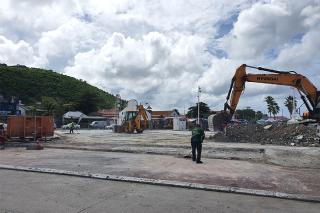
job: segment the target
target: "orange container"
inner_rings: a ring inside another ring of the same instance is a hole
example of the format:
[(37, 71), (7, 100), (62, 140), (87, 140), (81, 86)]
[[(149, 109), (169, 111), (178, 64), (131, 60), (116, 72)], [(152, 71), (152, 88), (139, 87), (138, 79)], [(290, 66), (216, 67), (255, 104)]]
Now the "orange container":
[(54, 126), (53, 117), (51, 116), (9, 116), (7, 122), (7, 137), (19, 137), (21, 138), (32, 137), (36, 134), (38, 138), (50, 136), (53, 136), (54, 132)]

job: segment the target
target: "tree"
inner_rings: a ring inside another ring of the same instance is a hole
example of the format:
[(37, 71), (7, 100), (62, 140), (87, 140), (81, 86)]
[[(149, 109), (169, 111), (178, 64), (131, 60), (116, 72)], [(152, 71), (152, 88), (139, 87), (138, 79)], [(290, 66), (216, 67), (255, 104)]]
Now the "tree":
[(267, 104), (267, 109), (269, 113), (270, 118), (271, 117), (272, 107), (274, 101), (273, 97), (269, 96), (268, 95), (265, 99), (265, 101)]
[(46, 96), (43, 96), (42, 99), (41, 104), (43, 109), (46, 110), (46, 114), (49, 115), (53, 115), (58, 105), (57, 101), (54, 98)]
[(0, 91), (3, 96), (11, 97), (14, 96), (24, 104), (30, 106), (42, 101), (42, 97), (53, 97), (58, 103), (59, 107), (64, 104), (73, 103), (79, 103), (79, 97), (87, 90), (97, 94), (101, 99), (97, 105), (101, 108), (110, 108), (115, 106), (115, 97), (112, 95), (87, 83), (65, 75), (59, 74), (50, 70), (39, 69), (35, 68), (28, 68), (24, 66), (0, 66)]
[(79, 100), (76, 104), (76, 109), (86, 114), (97, 111), (98, 109), (98, 103), (101, 102), (101, 97), (93, 91), (87, 90), (80, 95)]
[(279, 113), (280, 109), (280, 108), (276, 102), (275, 102), (273, 106), (272, 111), (273, 117), (275, 117), (275, 115)]
[(266, 104), (267, 102), (267, 108), (270, 116), (271, 118), (271, 113), (275, 118), (275, 116), (280, 110), (280, 108), (272, 96), (267, 96), (265, 99)]
[(236, 118), (239, 119), (244, 119), (250, 121), (255, 119), (255, 112), (254, 110), (250, 108), (245, 108), (247, 109), (240, 109), (236, 110), (235, 115)]
[(236, 110), (235, 114), (235, 118), (238, 119), (244, 119), (250, 121), (255, 121), (263, 118), (264, 115), (263, 114), (261, 111), (256, 111), (252, 109), (249, 107), (248, 107), (244, 109), (240, 109)]
[(256, 114), (256, 120), (259, 120), (263, 118), (263, 113), (261, 111), (257, 111)]
[(294, 98), (293, 96), (287, 96), (285, 100), (284, 104), (287, 108), (290, 114), (290, 118), (292, 117), (293, 109), (294, 108), (296, 108), (297, 104), (297, 102)]
[[(206, 103), (200, 102), (199, 107), (200, 105), (200, 116), (201, 118), (208, 117), (210, 113), (210, 109), (207, 105)], [(187, 116), (193, 118), (199, 117), (198, 116), (198, 103), (196, 103), (196, 106), (192, 106), (188, 108)]]

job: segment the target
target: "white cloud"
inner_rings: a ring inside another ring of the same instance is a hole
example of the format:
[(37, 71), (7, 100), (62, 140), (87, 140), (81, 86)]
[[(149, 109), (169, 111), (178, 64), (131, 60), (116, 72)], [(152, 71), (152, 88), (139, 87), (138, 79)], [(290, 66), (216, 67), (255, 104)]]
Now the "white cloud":
[(275, 61), (275, 63), (282, 67), (286, 67), (288, 69), (292, 69), (297, 68), (303, 72), (306, 69), (310, 71), (314, 68), (314, 73), (318, 72), (320, 60), (320, 53), (319, 53), (320, 43), (319, 37), (320, 33), (320, 28), (312, 30), (305, 34), (300, 43), (295, 44), (284, 49), (279, 53), (279, 55)]
[[(196, 90), (198, 85), (203, 88), (203, 100), (208, 102), (209, 106), (222, 107), (235, 69), (243, 63), (280, 69), (295, 69), (314, 79), (320, 79), (318, 71), (319, 59), (320, 9), (319, 0), (296, 1), (282, 0), (240, 0), (236, 1), (202, 0), (198, 1), (186, 0), (110, 0), (106, 1), (94, 0), (69, 1), (57, 0), (38, 1), (4, 0), (0, 9), (0, 61), (9, 64), (22, 64), (53, 69), (84, 80), (114, 93), (120, 93), (126, 99), (135, 98), (142, 102), (148, 102), (155, 108), (187, 107), (196, 101)], [(240, 107), (250, 104), (255, 107), (264, 108), (263, 97), (269, 94), (283, 98), (288, 92), (288, 88), (259, 84), (248, 84), (245, 93), (240, 101)], [(227, 21), (227, 25), (222, 24)]]
[[(114, 33), (100, 49), (90, 51), (77, 54), (73, 65), (66, 68), (66, 74), (74, 76), (78, 78), (85, 79), (90, 75), (90, 82), (113, 91), (120, 91), (124, 94), (133, 95), (139, 98), (145, 99), (144, 96), (149, 96), (157, 106), (163, 104), (164, 96), (167, 104), (172, 104), (183, 98), (186, 88), (190, 89), (190, 75), (195, 81), (203, 70), (202, 64), (205, 57), (198, 54), (203, 46), (204, 40), (200, 37), (189, 35), (175, 35), (173, 39), (157, 32), (151, 32), (139, 40), (127, 37), (119, 33)], [(192, 63), (186, 63), (187, 60)], [(124, 98), (131, 99), (128, 96)]]
[(273, 1), (270, 3), (256, 3), (251, 7), (241, 12), (235, 25), (229, 36), (223, 37), (223, 46), (228, 50), (228, 54), (231, 58), (240, 59), (245, 59), (243, 60), (259, 57), (263, 57), (266, 52), (272, 49), (279, 49), (284, 45), (289, 42), (292, 37), (297, 33), (301, 32), (305, 32), (306, 28), (304, 23), (305, 17), (301, 16), (301, 11), (306, 7), (308, 0), (304, 4), (298, 3), (297, 5), (297, 1)]
[(33, 48), (27, 43), (25, 41), (21, 40), (17, 42), (16, 43), (10, 40), (3, 36), (0, 36), (0, 62), (2, 63), (15, 64), (32, 64), (35, 60)]
[(63, 70), (65, 66), (66, 66), (73, 61), (73, 57), (80, 52), (90, 50), (95, 48), (100, 45), (101, 40), (105, 39), (105, 33), (98, 31), (93, 24), (81, 21), (75, 18), (71, 18), (56, 29), (51, 31), (43, 32), (40, 38), (35, 46), (37, 47), (39, 56), (40, 57), (39, 66), (55, 67), (59, 71)]
[(73, 1), (55, 0), (38, 1), (34, 0), (2, 0), (0, 10), (0, 23), (2, 27), (0, 29), (0, 35), (3, 35), (15, 41), (22, 40), (29, 42), (36, 42), (39, 38), (43, 32), (57, 28), (69, 19), (71, 14), (75, 12), (75, 7)]

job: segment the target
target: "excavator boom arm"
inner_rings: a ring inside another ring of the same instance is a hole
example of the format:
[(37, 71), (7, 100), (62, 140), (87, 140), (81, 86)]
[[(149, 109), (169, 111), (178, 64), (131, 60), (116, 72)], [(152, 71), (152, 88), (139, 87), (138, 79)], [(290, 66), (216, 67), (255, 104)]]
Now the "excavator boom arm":
[(310, 103), (314, 108), (317, 102), (317, 89), (305, 76), (298, 74), (247, 74), (246, 77), (245, 81), (250, 82), (260, 83), (271, 84), (282, 85), (295, 87), (297, 89), (305, 95), (306, 95)]
[[(316, 107), (320, 105), (320, 93), (317, 89), (304, 75), (298, 74), (293, 71), (287, 72), (273, 70), (265, 68), (248, 66), (243, 63), (236, 71), (231, 83), (229, 91), (227, 97), (227, 101), (225, 104), (224, 112), (225, 111), (229, 110), (229, 114), (232, 116), (236, 108), (239, 101), (241, 95), (245, 87), (245, 82), (250, 82), (281, 85), (296, 87), (295, 88), (299, 91), (306, 106), (311, 113)], [(277, 74), (246, 74), (246, 67), (257, 68), (255, 69), (271, 72)], [(301, 93), (302, 93), (307, 97), (308, 103), (306, 100)], [(230, 102), (228, 104), (229, 98)]]

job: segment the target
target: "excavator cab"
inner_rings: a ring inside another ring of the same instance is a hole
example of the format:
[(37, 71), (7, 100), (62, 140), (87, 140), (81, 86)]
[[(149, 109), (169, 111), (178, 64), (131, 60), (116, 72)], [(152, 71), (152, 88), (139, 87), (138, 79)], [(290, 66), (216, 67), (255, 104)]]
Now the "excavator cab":
[(138, 112), (136, 111), (128, 111), (127, 113), (126, 111), (125, 120), (130, 121), (135, 119), (137, 115)]

